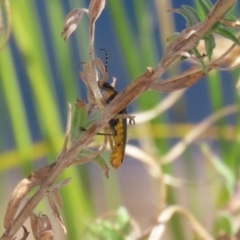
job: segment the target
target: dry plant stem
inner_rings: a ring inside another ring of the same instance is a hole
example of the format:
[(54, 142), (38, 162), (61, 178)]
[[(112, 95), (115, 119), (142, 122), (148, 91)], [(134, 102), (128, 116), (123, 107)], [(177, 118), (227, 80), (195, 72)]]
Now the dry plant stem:
[(41, 184), (51, 172), (53, 169), (56, 163), (51, 163), (53, 164), (44, 167), (31, 174), (26, 178), (25, 178), (19, 182), (12, 193), (12, 194), (9, 201), (4, 219), (4, 225), (5, 229), (9, 229), (12, 225), (13, 220), (15, 217), (20, 205), (22, 201), (31, 190), (35, 187)]
[(148, 88), (154, 79), (150, 78), (153, 74), (152, 69), (149, 69), (128, 87), (124, 90), (110, 103), (101, 117), (97, 120), (95, 124), (90, 127), (82, 136), (80, 140), (70, 146), (70, 148), (66, 151), (61, 152), (56, 161), (55, 165), (49, 175), (45, 177), (45, 181), (41, 182), (41, 186), (34, 196), (28, 200), (26, 204), (21, 210), (18, 215), (14, 220), (11, 225), (2, 236), (0, 239), (3, 240), (11, 239), (26, 220), (28, 216), (32, 213), (34, 209), (42, 198), (46, 195), (47, 191), (54, 183), (64, 170), (64, 169), (73, 164), (73, 162), (78, 153), (82, 151), (86, 146), (91, 143), (93, 137), (99, 132), (101, 128), (122, 110), (126, 106), (144, 91)]
[(51, 209), (52, 210), (55, 217), (65, 234), (67, 233), (67, 230), (64, 224), (61, 216), (59, 212), (57, 207), (56, 202), (53, 195), (49, 194), (46, 196), (48, 197), (48, 201), (50, 205)]
[[(164, 98), (161, 102), (151, 109), (144, 112), (139, 113), (135, 113), (131, 114), (137, 119), (137, 124), (144, 123), (149, 121), (153, 119), (169, 109), (169, 108), (177, 102), (185, 92), (186, 91), (185, 89), (183, 90), (175, 91), (170, 94)], [(150, 85), (153, 86), (154, 84)]]
[[(170, 78), (166, 80), (163, 80), (159, 82), (155, 82), (151, 85), (150, 89), (151, 89), (163, 92), (169, 92), (180, 89), (189, 87), (198, 81), (204, 76), (206, 75), (200, 65), (196, 65), (191, 67), (184, 72), (176, 76)], [(209, 72), (214, 69), (225, 70), (231, 70), (231, 68), (230, 67), (224, 68), (225, 69), (219, 67), (222, 65), (227, 63), (225, 59), (224, 61), (224, 57), (231, 53), (232, 50), (237, 46), (234, 42), (220, 57), (211, 63), (207, 66)], [(240, 39), (240, 35), (239, 34), (238, 39)], [(237, 67), (236, 65), (234, 68)]]
[(126, 152), (128, 155), (133, 157), (139, 160), (145, 164), (149, 169), (150, 175), (151, 175), (156, 179), (157, 179), (160, 184), (159, 189), (159, 200), (158, 209), (156, 209), (157, 215), (162, 210), (164, 206), (166, 201), (167, 191), (166, 186), (164, 180), (164, 174), (162, 171), (162, 169), (152, 156), (149, 156), (151, 155), (145, 153), (144, 151), (137, 147), (127, 144), (126, 148)]
[(95, 24), (96, 20), (94, 19), (95, 20), (90, 20), (90, 39), (89, 50), (90, 62), (92, 62), (94, 58), (94, 39), (95, 33), (94, 35), (95, 31)]
[[(176, 76), (170, 78), (166, 80), (163, 80), (159, 82), (155, 82), (151, 85), (150, 89), (153, 89), (162, 92), (169, 92), (180, 89), (189, 87), (194, 84), (198, 81), (204, 76), (206, 75), (201, 66), (197, 65), (191, 67), (184, 72)], [(236, 46), (234, 42), (220, 57), (207, 66), (209, 72), (213, 69), (225, 70), (229, 70), (232, 69), (228, 67), (223, 69), (220, 66), (227, 63), (224, 59)], [(238, 40), (240, 37), (239, 35)]]
[(48, 176), (47, 176), (45, 181), (44, 181), (39, 189), (33, 197), (29, 199), (27, 203), (25, 205), (21, 210), (16, 218), (12, 223), (12, 224), (9, 229), (6, 229), (6, 232), (2, 235), (1, 240), (8, 240), (12, 239), (15, 234), (18, 230), (23, 224), (26, 220), (28, 216), (32, 213), (34, 209), (37, 205), (40, 200), (46, 195), (47, 191), (48, 188), (51, 187), (62, 172), (66, 167), (65, 165), (66, 161), (61, 161), (63, 156), (63, 154), (62, 153), (59, 157), (58, 161), (53, 169)]
[(173, 214), (177, 213), (186, 218), (194, 231), (200, 238), (200, 239), (209, 240), (214, 240), (214, 238), (210, 236), (210, 235), (201, 225), (189, 211), (180, 206), (172, 206), (167, 208), (159, 215), (158, 220), (158, 225), (154, 227), (148, 239), (149, 240), (161, 239), (163, 233), (166, 229), (166, 223), (172, 218)]
[(180, 141), (174, 146), (172, 148), (167, 154), (161, 157), (161, 164), (168, 164), (172, 162), (178, 157), (182, 154), (189, 144), (190, 144), (194, 141), (205, 131), (215, 122), (220, 119), (231, 114), (233, 114), (239, 111), (239, 108), (235, 105), (231, 105), (213, 114), (207, 118), (205, 119), (200, 123), (190, 132), (185, 136), (185, 138)]
[[(103, 82), (107, 81), (108, 77), (108, 75), (105, 71), (105, 69), (100, 59), (96, 58), (90, 63), (88, 63), (84, 64), (83, 69), (84, 71), (79, 73), (82, 79), (86, 85), (88, 90), (88, 100), (90, 104), (97, 105), (97, 106), (101, 113), (103, 112), (105, 108), (103, 104), (103, 99), (99, 89), (98, 83), (99, 81)], [(98, 76), (95, 67), (99, 69), (101, 73), (103, 79), (99, 80), (98, 81)], [(109, 127), (104, 127), (104, 132), (106, 133), (110, 133), (110, 131)], [(109, 138), (109, 142), (112, 150), (113, 147), (113, 143), (112, 138)], [(107, 142), (107, 137), (104, 137), (104, 143), (106, 146)]]
[(211, 178), (203, 180), (193, 181), (195, 182), (186, 180), (185, 179), (177, 178), (167, 174), (164, 174), (164, 180), (165, 184), (176, 188), (193, 187), (207, 185), (209, 185), (210, 184), (220, 176), (216, 175)]
[(97, 73), (95, 69), (95, 66), (92, 61), (92, 63), (88, 63), (84, 64), (84, 71), (82, 75), (81, 73), (81, 77), (83, 77), (84, 75), (85, 81), (91, 90), (97, 105), (100, 110), (103, 111), (104, 107), (102, 103), (102, 96), (100, 92), (99, 88), (97, 84), (98, 78)]
[[(159, 66), (165, 67), (167, 66), (169, 67), (175, 60), (179, 58), (179, 54), (175, 54), (180, 52), (178, 51), (186, 52), (194, 47), (197, 41), (199, 41), (203, 35), (207, 33), (212, 27), (223, 15), (236, 1), (237, 0), (218, 0), (214, 5), (211, 12), (209, 13), (204, 21), (188, 28), (182, 31), (177, 39), (168, 46), (160, 63), (159, 62)], [(159, 75), (157, 69), (156, 74), (157, 75)]]
[(167, 190), (166, 185), (164, 180), (165, 176), (165, 174), (163, 174), (161, 166), (158, 165), (154, 158), (140, 149), (140, 148), (127, 144), (126, 149), (126, 154), (127, 154), (131, 156), (144, 163), (148, 168), (149, 173), (155, 178), (159, 184), (160, 182), (159, 191), (159, 201), (157, 207), (156, 212), (150, 221), (149, 226), (147, 229), (145, 229), (137, 239), (138, 240), (142, 239), (146, 239), (146, 235), (147, 237), (151, 231), (153, 225), (154, 225), (159, 214), (163, 209), (166, 202)]
[[(234, 43), (233, 43), (220, 57), (211, 63), (215, 64), (219, 64), (219, 63), (221, 64), (225, 64), (224, 60), (224, 56), (225, 57), (233, 51), (233, 50), (237, 45), (238, 44)], [(236, 38), (239, 40), (240, 40), (240, 35)]]
[(90, 2), (89, 9), (89, 13), (90, 23), (90, 40), (89, 49), (90, 61), (91, 63), (94, 59), (94, 47), (95, 29), (95, 23), (97, 19), (103, 10), (105, 6), (105, 0), (91, 0)]

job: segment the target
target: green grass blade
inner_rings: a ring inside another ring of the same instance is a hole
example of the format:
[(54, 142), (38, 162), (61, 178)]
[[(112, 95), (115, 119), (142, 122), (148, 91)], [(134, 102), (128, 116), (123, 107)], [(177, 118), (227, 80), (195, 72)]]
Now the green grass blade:
[(0, 76), (1, 82), (7, 105), (8, 110), (10, 117), (13, 130), (16, 147), (18, 151), (18, 156), (20, 161), (19, 164), (21, 164), (25, 174), (29, 174), (32, 168), (31, 161), (31, 134), (28, 125), (23, 99), (20, 91), (19, 84), (19, 80), (15, 74), (15, 70), (11, 56), (11, 52), (10, 52), (9, 48), (6, 48), (0, 52)]
[(32, 88), (34, 97), (35, 105), (38, 110), (37, 112), (40, 126), (42, 127), (43, 134), (51, 143), (54, 150), (58, 152), (60, 146), (58, 141), (54, 141), (61, 135), (61, 123), (56, 105), (55, 88), (54, 90), (51, 74), (43, 40), (39, 26), (38, 20), (31, 9), (35, 9), (33, 3), (26, 0), (17, 3), (15, 2), (12, 7), (12, 12), (14, 17), (13, 34), (16, 40), (17, 47), (21, 50), (21, 52), (24, 57), (24, 61), (30, 84)]
[(138, 44), (134, 38), (126, 12), (125, 8), (124, 10), (123, 2), (119, 0), (115, 0), (117, 1), (110, 1), (109, 0), (108, 5), (115, 29), (120, 46), (123, 56), (122, 56), (125, 62), (125, 65), (128, 72), (131, 80), (132, 80), (144, 71), (139, 63), (140, 62), (135, 60), (140, 59), (140, 55), (138, 51)]

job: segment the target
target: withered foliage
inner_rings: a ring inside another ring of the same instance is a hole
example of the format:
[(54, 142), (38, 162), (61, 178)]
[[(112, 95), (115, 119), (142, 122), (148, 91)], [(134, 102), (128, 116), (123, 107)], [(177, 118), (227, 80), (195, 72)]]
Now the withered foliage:
[(51, 223), (47, 215), (37, 215), (33, 213), (31, 213), (30, 217), (31, 227), (33, 235), (36, 240), (53, 240), (54, 238), (52, 227)]
[(62, 32), (61, 31), (61, 35), (64, 39), (66, 41), (69, 37), (76, 29), (78, 25), (79, 21), (80, 21), (83, 14), (88, 12), (88, 10), (83, 8), (84, 9), (78, 8), (77, 8), (73, 10), (66, 16), (64, 24), (64, 28)]
[[(165, 92), (170, 92), (176, 90), (185, 88), (190, 86), (198, 81), (211, 70), (220, 68), (224, 61), (224, 56), (221, 56), (213, 62), (207, 65), (205, 70), (197, 65), (190, 68), (183, 73), (170, 79), (158, 81), (173, 62), (183, 56), (189, 56), (188, 53), (196, 44), (212, 27), (235, 2), (235, 0), (218, 0), (211, 11), (203, 22), (197, 24), (184, 29), (175, 40), (170, 43), (158, 65), (154, 68), (149, 67), (134, 81), (121, 92), (106, 106), (97, 83), (106, 81), (108, 76), (100, 59), (94, 59), (94, 36), (95, 22), (103, 10), (105, 5), (105, 0), (91, 0), (88, 9), (78, 8), (70, 12), (67, 16), (64, 23), (64, 28), (61, 34), (66, 41), (76, 29), (83, 14), (87, 13), (90, 20), (89, 43), (89, 50), (90, 62), (83, 64), (83, 71), (79, 73), (86, 86), (88, 95), (88, 103), (78, 102), (75, 105), (81, 107), (85, 106), (89, 116), (93, 109), (99, 109), (101, 113), (100, 117), (87, 129), (81, 133), (79, 137), (72, 138), (71, 131), (71, 109), (69, 108), (68, 124), (66, 130), (66, 136), (62, 151), (57, 157), (55, 162), (50, 165), (38, 170), (19, 182), (13, 192), (10, 198), (4, 220), (5, 231), (0, 239), (3, 240), (11, 240), (19, 229), (21, 228), (28, 217), (30, 217), (32, 231), (35, 239), (53, 239), (53, 235), (52, 226), (47, 215), (38, 216), (33, 212), (38, 203), (46, 196), (53, 213), (65, 234), (67, 231), (59, 211), (63, 206), (61, 197), (59, 193), (59, 188), (65, 185), (68, 181), (55, 185), (56, 180), (66, 168), (76, 164), (80, 164), (95, 159), (104, 150), (105, 144), (97, 151), (90, 154), (84, 154), (95, 135), (102, 129), (108, 132), (107, 126), (109, 121), (119, 114), (118, 113), (144, 92), (149, 89)], [(199, 236), (205, 239), (213, 239), (196, 221), (191, 215), (181, 208), (176, 208), (167, 209), (159, 214), (159, 218), (153, 231), (148, 233), (151, 236), (160, 236), (161, 232), (165, 227), (165, 221), (172, 215), (177, 212), (186, 216)], [(25, 200), (29, 192), (37, 186), (39, 187), (35, 194), (29, 199)], [(108, 165), (100, 163), (100, 166), (107, 177), (108, 174)], [(24, 236), (22, 239), (27, 239), (27, 231), (24, 226)], [(197, 57), (193, 59), (197, 61), (203, 60)], [(19, 209), (24, 200), (23, 208)], [(230, 24), (225, 21), (224, 24)], [(238, 25), (237, 21), (234, 25)]]

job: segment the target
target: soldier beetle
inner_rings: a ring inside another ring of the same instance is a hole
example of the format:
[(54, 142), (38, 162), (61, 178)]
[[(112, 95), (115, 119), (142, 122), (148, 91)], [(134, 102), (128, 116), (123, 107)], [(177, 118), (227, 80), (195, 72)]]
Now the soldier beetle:
[[(118, 168), (121, 164), (123, 161), (125, 151), (127, 136), (127, 121), (125, 117), (123, 118), (115, 116), (117, 117), (109, 121), (109, 126), (112, 133), (114, 145), (112, 151), (110, 158), (110, 162), (111, 164), (114, 168)], [(99, 87), (105, 91), (104, 93), (106, 104), (108, 104), (116, 97), (118, 93), (114, 88), (113, 86), (106, 82), (100, 83), (102, 82), (98, 82)], [(105, 49), (99, 49), (105, 51), (106, 58), (105, 63), (105, 70), (107, 73), (108, 53), (106, 49)], [(125, 108), (119, 112), (119, 115), (123, 114), (127, 115), (127, 108)], [(130, 123), (133, 121), (130, 117)]]

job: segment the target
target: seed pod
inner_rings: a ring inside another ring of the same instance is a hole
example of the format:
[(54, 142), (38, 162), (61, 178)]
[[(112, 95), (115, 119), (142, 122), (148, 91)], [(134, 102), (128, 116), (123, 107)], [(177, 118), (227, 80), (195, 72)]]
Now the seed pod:
[(77, 8), (68, 13), (68, 14), (65, 19), (64, 24), (64, 28), (62, 32), (61, 31), (61, 35), (64, 39), (65, 42), (69, 37), (76, 29), (83, 14), (88, 12), (88, 10), (83, 8)]
[(89, 7), (89, 11), (88, 14), (91, 21), (96, 21), (97, 17), (98, 18), (105, 6), (105, 0), (91, 0)]

